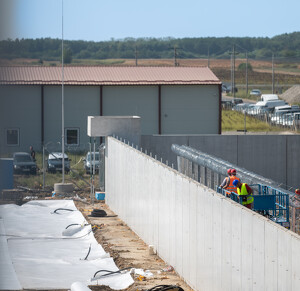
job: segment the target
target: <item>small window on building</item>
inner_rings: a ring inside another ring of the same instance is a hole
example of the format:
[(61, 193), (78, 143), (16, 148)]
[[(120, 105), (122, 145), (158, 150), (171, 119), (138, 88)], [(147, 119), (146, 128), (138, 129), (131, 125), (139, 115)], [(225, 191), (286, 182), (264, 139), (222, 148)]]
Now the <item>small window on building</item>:
[(65, 135), (66, 145), (75, 145), (73, 146), (79, 145), (79, 129), (77, 128), (67, 128), (65, 131)]
[(19, 129), (15, 128), (11, 128), (13, 129), (7, 129), (6, 132), (6, 141), (7, 145), (12, 146), (18, 146), (19, 144)]

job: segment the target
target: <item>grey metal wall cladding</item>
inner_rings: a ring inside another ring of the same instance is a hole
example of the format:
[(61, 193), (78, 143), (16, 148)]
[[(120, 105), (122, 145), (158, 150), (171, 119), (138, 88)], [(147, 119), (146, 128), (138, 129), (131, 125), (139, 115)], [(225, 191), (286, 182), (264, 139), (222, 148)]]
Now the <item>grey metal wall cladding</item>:
[(164, 161), (167, 160), (172, 163), (177, 167), (177, 159), (175, 154), (171, 150), (171, 146), (174, 142), (179, 145), (187, 145), (204, 152), (218, 157), (251, 171), (282, 184), (282, 188), (286, 186), (297, 188), (300, 186), (300, 135), (234, 135), (230, 136), (214, 135), (206, 135), (180, 136), (173, 135), (171, 136), (142, 136), (142, 147), (150, 150), (159, 157), (162, 157)]
[(13, 189), (14, 184), (13, 169), (13, 159), (3, 158), (4, 159), (0, 159), (0, 195), (2, 191), (4, 189)]

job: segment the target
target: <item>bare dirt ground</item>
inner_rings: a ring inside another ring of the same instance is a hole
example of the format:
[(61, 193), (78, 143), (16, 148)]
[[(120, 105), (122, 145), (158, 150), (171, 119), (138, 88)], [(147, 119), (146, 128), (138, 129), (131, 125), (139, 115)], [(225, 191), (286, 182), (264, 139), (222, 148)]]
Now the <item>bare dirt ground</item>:
[[(192, 290), (179, 276), (174, 270), (170, 271), (161, 271), (168, 266), (163, 260), (156, 255), (151, 255), (149, 252), (149, 248), (124, 222), (113, 213), (105, 203), (88, 204), (78, 201), (75, 202), (77, 207), (82, 213), (88, 222), (92, 224), (95, 238), (110, 255), (114, 260), (119, 269), (130, 267), (133, 268), (146, 270), (150, 270), (153, 275), (152, 279), (141, 276), (133, 276), (134, 280), (134, 284), (127, 288), (128, 291), (145, 290), (149, 289), (158, 285), (175, 285), (179, 286), (185, 290)], [(103, 209), (107, 213), (107, 217), (93, 217), (89, 216), (93, 209)], [(91, 290), (104, 290), (102, 286), (91, 286)], [(105, 287), (105, 290), (109, 290), (110, 288)]]

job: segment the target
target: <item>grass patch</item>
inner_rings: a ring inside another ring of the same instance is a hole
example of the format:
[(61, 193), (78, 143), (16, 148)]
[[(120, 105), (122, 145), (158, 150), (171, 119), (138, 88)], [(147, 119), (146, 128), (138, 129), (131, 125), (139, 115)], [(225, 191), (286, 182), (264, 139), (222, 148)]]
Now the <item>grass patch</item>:
[[(236, 111), (230, 110), (223, 110), (222, 113), (222, 131), (240, 131), (244, 130), (244, 114)], [(273, 126), (270, 126), (268, 123), (261, 121), (254, 117), (248, 116), (246, 116), (246, 130), (249, 132), (263, 132), (272, 131), (270, 132), (282, 131), (282, 128)]]

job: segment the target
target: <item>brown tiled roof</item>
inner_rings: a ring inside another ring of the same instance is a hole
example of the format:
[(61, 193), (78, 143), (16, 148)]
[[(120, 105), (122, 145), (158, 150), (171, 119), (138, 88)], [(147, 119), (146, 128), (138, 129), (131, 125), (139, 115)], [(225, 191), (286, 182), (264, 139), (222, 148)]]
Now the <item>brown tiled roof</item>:
[[(69, 85), (140, 85), (175, 84), (181, 84), (185, 85), (192, 84), (221, 84), (220, 80), (216, 77), (210, 69), (206, 67), (142, 67), (90, 66), (64, 66), (64, 84)], [(62, 78), (62, 67), (30, 66), (15, 67), (0, 67), (0, 84), (7, 85), (39, 85), (43, 84), (60, 85)]]

